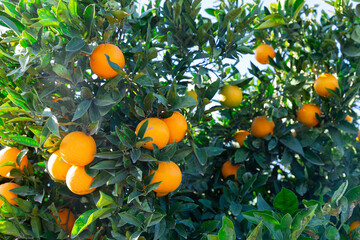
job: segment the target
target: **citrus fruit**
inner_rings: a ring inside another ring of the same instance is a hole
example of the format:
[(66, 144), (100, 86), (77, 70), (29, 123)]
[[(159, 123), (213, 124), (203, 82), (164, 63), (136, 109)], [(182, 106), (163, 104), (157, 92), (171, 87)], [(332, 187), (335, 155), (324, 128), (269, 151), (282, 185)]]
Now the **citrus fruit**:
[[(4, 196), (9, 203), (13, 205), (16, 205), (17, 203), (15, 199), (16, 197), (17, 199), (17, 194), (14, 193), (9, 190), (16, 188), (21, 186), (15, 183), (9, 182), (0, 185), (0, 194)], [(2, 206), (4, 202), (1, 199), (0, 202), (0, 207)]]
[(154, 173), (155, 172), (154, 176), (151, 182), (152, 183), (161, 182), (158, 188), (153, 190), (155, 191), (153, 192), (167, 193), (171, 192), (175, 190), (180, 186), (182, 179), (182, 174), (180, 169), (178, 165), (171, 161), (169, 163), (165, 162), (159, 162), (158, 168), (156, 171), (152, 170), (150, 171), (150, 175)]
[(60, 145), (60, 155), (63, 160), (72, 165), (79, 166), (84, 166), (92, 162), (94, 158), (94, 154), (96, 154), (96, 144), (93, 138), (89, 136), (82, 132), (76, 131), (70, 133), (63, 138)]
[(169, 192), (156, 192), (156, 196), (159, 197), (163, 197), (169, 194)]
[(54, 179), (58, 180), (62, 180), (62, 181), (66, 180), (66, 175), (68, 171), (72, 165), (69, 164), (61, 159), (60, 154), (60, 150), (57, 150), (51, 155), (48, 161), (48, 170), (50, 174)]
[(145, 121), (148, 120), (148, 125), (144, 135), (144, 137), (150, 137), (153, 139), (150, 141), (145, 143), (142, 147), (146, 148), (147, 149), (153, 150), (153, 143), (156, 144), (159, 149), (161, 149), (167, 145), (169, 141), (170, 136), (170, 132), (168, 127), (166, 123), (162, 120), (157, 118), (149, 118), (141, 121), (137, 126), (135, 131), (137, 135), (139, 133), (138, 132)]
[(91, 188), (90, 190), (90, 186), (93, 181), (94, 177), (89, 176), (85, 171), (85, 167), (81, 166), (72, 166), (69, 170), (66, 176), (66, 184), (70, 191), (76, 194), (81, 195), (85, 195), (95, 191), (96, 188)]
[[(19, 168), (19, 166), (16, 161), (18, 155), (21, 151), (17, 148), (13, 147), (6, 147), (0, 151), (0, 176), (10, 178), (15, 178), (11, 176), (10, 175), (10, 171), (15, 168)], [(28, 159), (26, 155), (24, 155), (21, 161), (20, 165), (20, 169), (23, 170), (25, 166), (29, 165), (28, 164)], [(5, 166), (3, 165), (8, 163), (12, 163), (16, 165), (15, 167), (10, 165), (9, 166)]]
[(245, 130), (240, 130), (236, 132), (234, 136), (235, 140), (239, 143), (240, 146), (244, 146), (244, 142), (248, 135), (251, 135), (251, 133)]
[(228, 161), (226, 161), (223, 165), (221, 169), (222, 175), (225, 179), (226, 178), (232, 175), (234, 175), (235, 176), (235, 180), (237, 180), (237, 175), (236, 175), (237, 171), (240, 166), (240, 164), (232, 165), (232, 164), (229, 159)]
[(165, 122), (168, 127), (169, 131), (169, 139), (168, 144), (172, 144), (176, 141), (177, 142), (179, 142), (184, 138), (187, 131), (187, 124), (186, 120), (182, 114), (178, 112), (173, 112), (172, 116), (167, 118), (165, 118), (161, 119)]
[(304, 104), (302, 108), (298, 111), (297, 116), (298, 121), (304, 123), (304, 125), (308, 127), (312, 127), (316, 126), (319, 122), (317, 118), (316, 119), (316, 114), (321, 115), (321, 111), (320, 108), (315, 105), (311, 104)]
[(352, 117), (348, 115), (347, 115), (345, 119), (346, 120), (351, 123), (353, 122), (353, 117)]
[(75, 216), (70, 210), (66, 208), (63, 208), (58, 210), (58, 214), (60, 219), (60, 223), (59, 223), (57, 218), (52, 214), (55, 219), (57, 224), (61, 225), (62, 230), (63, 229), (69, 234), (71, 233), (73, 226), (75, 222)]
[(269, 57), (272, 58), (276, 57), (275, 56), (275, 53), (273, 47), (269, 45), (265, 44), (263, 44), (259, 46), (255, 49), (255, 57), (258, 62), (262, 64), (268, 64), (269, 62)]
[(95, 48), (90, 57), (90, 66), (93, 72), (101, 78), (113, 78), (119, 74), (109, 65), (109, 64), (105, 55), (106, 54), (109, 58), (111, 62), (116, 63), (122, 69), (125, 65), (125, 61), (124, 56), (121, 50), (116, 46), (112, 44), (101, 44)]
[(238, 86), (234, 85), (224, 85), (220, 90), (220, 103), (224, 106), (231, 108), (238, 107), (240, 104), (242, 100), (243, 95), (241, 90)]
[(356, 138), (357, 141), (360, 142), (360, 131), (358, 131), (358, 134)]
[(351, 232), (356, 229), (356, 228), (360, 226), (360, 221), (355, 221), (351, 223), (349, 233), (351, 236)]
[(199, 105), (198, 104), (197, 93), (193, 90), (189, 91), (185, 94), (188, 96), (189, 96), (193, 97), (196, 101), (196, 105), (195, 106)]
[(330, 97), (332, 94), (326, 89), (330, 89), (334, 91), (337, 89), (335, 88), (339, 88), (338, 79), (334, 76), (333, 75), (328, 73), (323, 73), (325, 74), (322, 74), (315, 80), (314, 87), (315, 92), (320, 96), (325, 97)]
[(268, 119), (264, 116), (259, 116), (254, 119), (251, 126), (251, 134), (257, 138), (263, 138), (267, 136), (269, 134), (273, 135), (274, 128), (275, 126), (274, 122), (271, 121), (271, 122), (267, 120)]

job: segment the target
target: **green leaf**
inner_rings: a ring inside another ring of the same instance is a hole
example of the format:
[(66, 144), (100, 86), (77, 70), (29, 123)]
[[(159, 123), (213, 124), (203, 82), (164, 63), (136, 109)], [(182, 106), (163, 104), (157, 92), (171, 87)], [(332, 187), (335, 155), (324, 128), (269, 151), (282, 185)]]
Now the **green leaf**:
[(106, 171), (101, 171), (94, 179), (91, 184), (90, 187), (91, 188), (96, 188), (101, 186), (105, 184), (106, 184), (107, 181), (111, 178), (111, 174)]
[(174, 99), (173, 104), (170, 110), (173, 111), (175, 110), (184, 108), (194, 106), (198, 103), (196, 101), (193, 97), (189, 96), (184, 96), (182, 97), (178, 97)]
[(283, 213), (285, 214), (286, 213), (294, 214), (298, 209), (298, 201), (297, 197), (292, 191), (285, 188), (282, 188), (280, 192), (276, 196), (273, 203), (274, 207), (279, 210)]
[(10, 138), (14, 141), (22, 145), (31, 147), (35, 147), (35, 148), (39, 147), (39, 143), (35, 140), (31, 138), (23, 136), (11, 136)]
[(127, 212), (121, 212), (123, 213), (119, 213), (119, 215), (123, 221), (124, 221), (128, 223), (137, 227), (142, 227), (142, 223), (134, 216), (131, 214), (125, 213)]
[(360, 55), (360, 49), (358, 47), (351, 45), (350, 46), (343, 49), (342, 52), (346, 55), (350, 57), (359, 57)]
[(212, 232), (216, 230), (220, 222), (215, 220), (207, 220), (209, 221), (205, 221), (201, 224), (200, 228), (200, 232), (204, 233), (204, 232), (208, 233)]
[(98, 158), (105, 159), (118, 159), (122, 157), (123, 155), (123, 153), (119, 151), (115, 151), (113, 152), (108, 152), (96, 153), (94, 156)]
[(344, 151), (344, 142), (343, 137), (341, 133), (338, 129), (333, 127), (329, 127), (328, 129), (332, 140), (333, 140), (337, 148), (342, 152)]
[(139, 139), (143, 139), (144, 137), (144, 135), (147, 129), (149, 120), (147, 118), (147, 120), (143, 122), (137, 134), (137, 136)]
[(283, 25), (286, 23), (284, 17), (278, 14), (274, 14), (270, 15), (263, 19), (267, 20), (261, 24), (257, 27), (254, 29), (261, 30), (259, 29), (264, 29), (278, 26)]
[(78, 106), (74, 114), (72, 121), (74, 121), (82, 117), (88, 110), (92, 102), (91, 100), (83, 100)]
[(7, 97), (16, 105), (22, 108), (26, 111), (29, 111), (29, 107), (27, 101), (19, 94), (13, 90), (9, 88), (5, 87), (6, 91), (7, 91), (8, 95)]
[(25, 28), (23, 24), (15, 18), (11, 17), (5, 13), (4, 12), (0, 12), (0, 25), (1, 25), (10, 29), (14, 31), (14, 33), (18, 36), (20, 36), (22, 32)]
[(233, 223), (228, 217), (224, 216), (223, 215), (222, 222), (222, 226), (220, 230), (219, 231), (218, 236), (219, 240), (235, 240), (236, 238), (236, 236)]
[(352, 188), (345, 194), (346, 199), (347, 198), (349, 202), (350, 203), (356, 201), (360, 201), (360, 186), (357, 186)]
[(7, 235), (11, 235), (13, 236), (22, 238), (23, 236), (19, 230), (12, 222), (8, 221), (9, 220), (0, 219), (0, 233)]
[(77, 13), (78, 7), (78, 5), (77, 0), (70, 0), (69, 5), (69, 10), (70, 14), (74, 17), (78, 17), (78, 11)]
[(96, 205), (98, 208), (106, 206), (114, 203), (114, 201), (112, 197), (106, 194), (101, 191), (99, 191), (100, 195), (100, 197), (97, 203), (96, 204)]
[(52, 116), (48, 118), (46, 122), (46, 126), (52, 133), (58, 137), (60, 137), (59, 129), (59, 125), (56, 117), (54, 116)]
[(224, 26), (227, 26), (228, 23), (234, 20), (235, 20), (235, 18), (241, 14), (244, 9), (244, 7), (240, 7), (240, 8), (233, 9), (228, 12), (225, 16), (224, 21)]
[(59, 76), (70, 81), (71, 82), (73, 82), (73, 80), (69, 72), (64, 66), (59, 64), (55, 64), (53, 67), (53, 71)]
[(292, 231), (291, 240), (297, 240), (298, 238), (304, 230), (312, 218), (318, 205), (313, 205), (315, 206), (311, 206), (301, 211), (296, 215), (292, 225)]
[(333, 226), (329, 226), (325, 231), (325, 235), (326, 239), (331, 240), (340, 240), (340, 235), (337, 229)]
[(95, 8), (95, 4), (91, 4), (86, 7), (84, 11), (85, 25), (87, 29), (86, 37), (89, 38), (91, 37), (92, 33), (92, 29), (94, 24), (95, 14), (96, 9)]
[[(116, 163), (116, 161), (106, 160), (105, 161), (101, 161), (90, 167), (90, 169), (102, 170), (107, 169), (115, 169)], [(96, 157), (98, 156), (96, 155), (95, 155)]]
[(237, 149), (235, 153), (235, 163), (240, 163), (244, 162), (247, 158), (249, 154), (249, 151), (245, 148), (242, 147), (242, 148)]
[(75, 37), (71, 39), (66, 46), (66, 51), (71, 51), (75, 52), (80, 50), (81, 48), (85, 46), (86, 43), (85, 42), (82, 38), (78, 37)]
[(297, 18), (299, 13), (303, 7), (304, 3), (305, 5), (305, 0), (296, 0), (292, 7), (293, 15), (292, 19), (295, 20)]
[(36, 238), (40, 238), (41, 233), (42, 231), (42, 227), (40, 217), (35, 217), (35, 216), (31, 218), (30, 222), (32, 231), (34, 234)]
[(300, 143), (296, 138), (291, 135), (285, 135), (279, 139), (280, 142), (291, 150), (301, 155), (304, 155), (303, 149), (301, 144)]
[(28, 151), (28, 149), (25, 149), (23, 150), (17, 155), (16, 162), (18, 166), (20, 166), (23, 158), (27, 153)]
[(336, 203), (337, 206), (339, 201), (342, 198), (348, 186), (348, 181), (346, 180), (345, 182), (341, 184), (341, 185), (334, 193), (332, 197), (331, 203)]
[(309, 149), (305, 148), (307, 149), (304, 149), (304, 158), (311, 163), (315, 165), (321, 166), (325, 165), (321, 158), (319, 156)]
[(247, 240), (257, 240), (259, 236), (261, 239), (262, 233), (262, 231), (263, 221), (260, 221), (260, 222), (251, 233), (249, 237), (248, 236)]
[(115, 207), (109, 208), (111, 207), (104, 207), (106, 208), (96, 209), (92, 209), (84, 213), (76, 220), (71, 233), (71, 237), (74, 238), (77, 236), (84, 230), (92, 223), (97, 219), (113, 212), (114, 210), (115, 212), (117, 208)]

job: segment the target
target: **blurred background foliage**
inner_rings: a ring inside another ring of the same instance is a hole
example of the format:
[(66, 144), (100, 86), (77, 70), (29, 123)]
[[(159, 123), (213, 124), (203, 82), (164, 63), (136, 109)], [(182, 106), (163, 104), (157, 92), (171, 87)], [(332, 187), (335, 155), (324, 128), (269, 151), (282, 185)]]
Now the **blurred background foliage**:
[[(134, 0), (105, 1), (83, 0), (7, 0), (0, 3), (0, 25), (6, 27), (0, 37), (0, 140), (2, 146), (15, 146), (26, 150), (31, 166), (14, 180), (22, 186), (16, 190), (20, 199), (17, 206), (3, 204), (0, 214), (0, 235), (2, 239), (65, 239), (70, 238), (56, 223), (50, 213), (65, 207), (73, 211), (77, 219), (71, 238), (80, 239), (144, 239), (349, 239), (349, 225), (360, 218), (359, 155), (360, 143), (356, 141), (358, 130), (358, 117), (355, 111), (359, 97), (360, 76), (360, 6), (347, 0), (325, 1), (332, 6), (334, 14), (328, 14), (306, 4), (304, 0), (285, 0), (263, 7), (260, 0), (245, 4), (238, 0), (219, 1), (216, 8), (206, 9), (207, 17), (200, 14), (201, 0), (181, 0), (151, 1), (140, 9)], [(62, 137), (77, 129), (93, 136), (98, 147), (96, 158), (87, 169), (95, 179), (91, 186), (99, 188), (89, 195), (79, 196), (70, 192), (62, 182), (53, 181), (46, 170), (46, 162), (52, 152), (58, 149)], [(157, 117), (168, 111), (181, 111), (186, 118), (189, 126), (185, 141), (170, 145), (158, 152), (140, 148), (134, 132), (137, 124), (147, 117)], [(114, 79), (100, 79), (90, 70), (89, 57), (95, 47), (102, 43), (111, 43), (119, 46), (125, 57), (125, 66)], [(175, 161), (182, 170), (183, 180), (178, 190), (162, 198), (155, 197), (147, 174), (156, 161)], [(274, 134), (263, 139), (249, 135), (241, 149), (232, 136), (238, 130), (249, 130), (253, 119), (258, 116), (268, 116), (275, 124)], [(276, 55), (262, 71), (253, 63), (248, 74), (241, 73), (238, 68), (246, 54), (253, 54), (253, 50), (263, 42), (275, 48)], [(312, 88), (317, 75), (328, 72), (338, 77), (340, 88), (329, 98), (319, 97)], [(220, 105), (216, 93), (225, 84), (237, 85), (243, 90), (243, 101), (238, 108), (228, 108)], [(310, 128), (297, 121), (296, 112), (306, 102), (319, 106), (322, 112), (319, 126)], [(227, 159), (234, 163), (242, 163), (237, 172), (237, 180), (232, 176), (224, 180), (221, 175), (221, 167)], [(196, 90), (198, 105), (186, 92), (190, 90)], [(352, 239), (358, 239), (359, 234), (353, 230)], [(353, 123), (345, 120), (347, 114), (353, 118)], [(320, 23), (315, 19), (321, 14)]]

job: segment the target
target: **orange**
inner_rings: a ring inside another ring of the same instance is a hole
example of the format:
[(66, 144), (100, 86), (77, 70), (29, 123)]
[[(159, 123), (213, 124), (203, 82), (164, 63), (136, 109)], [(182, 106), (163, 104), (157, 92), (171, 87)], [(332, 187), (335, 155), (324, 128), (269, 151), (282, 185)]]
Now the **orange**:
[(169, 141), (170, 136), (170, 132), (168, 127), (166, 123), (162, 120), (157, 118), (149, 118), (141, 121), (137, 126), (135, 131), (137, 135), (140, 128), (145, 121), (148, 120), (148, 125), (144, 135), (144, 137), (150, 137), (153, 139), (150, 141), (145, 143), (142, 147), (152, 150), (153, 150), (152, 142), (153, 143), (157, 145), (159, 149), (161, 149), (167, 145)]
[(79, 166), (84, 166), (92, 162), (94, 158), (94, 154), (96, 154), (96, 144), (93, 138), (89, 136), (82, 132), (76, 131), (72, 132), (65, 136), (60, 145), (60, 155), (63, 160), (72, 165)]
[(60, 156), (60, 150), (57, 150), (51, 155), (48, 161), (48, 170), (50, 174), (54, 179), (58, 180), (62, 180), (62, 181), (66, 180), (66, 175), (68, 171), (72, 165), (69, 164), (62, 160)]
[(360, 142), (360, 131), (358, 131), (358, 134), (356, 138), (357, 141)]
[(125, 64), (125, 59), (123, 54), (121, 50), (116, 46), (112, 44), (101, 44), (95, 48), (90, 57), (90, 66), (93, 72), (101, 78), (113, 78), (119, 74), (109, 65), (109, 64), (105, 55), (105, 54), (109, 56), (111, 62), (116, 63), (120, 68), (124, 68)]
[(231, 108), (238, 107), (240, 104), (242, 100), (243, 95), (241, 90), (238, 86), (234, 85), (224, 85), (220, 90), (220, 103), (224, 106)]
[(317, 113), (320, 117), (321, 116), (321, 112), (320, 108), (315, 105), (311, 104), (304, 104), (302, 108), (298, 111), (297, 116), (298, 121), (304, 123), (304, 125), (308, 127), (312, 127), (316, 126), (319, 122), (317, 118), (316, 119), (316, 115)]
[(330, 89), (334, 91), (337, 89), (335, 88), (339, 88), (338, 79), (334, 76), (333, 75), (328, 73), (323, 73), (325, 74), (322, 74), (315, 80), (314, 85), (315, 92), (320, 96), (325, 97), (330, 97), (332, 94), (326, 89)]
[(169, 192), (156, 192), (156, 196), (159, 197), (163, 197), (169, 194)]
[(251, 134), (257, 138), (263, 138), (267, 136), (269, 134), (273, 135), (274, 128), (275, 126), (274, 122), (271, 121), (271, 122), (267, 120), (268, 119), (264, 116), (259, 116), (254, 119), (251, 126)]
[(154, 192), (167, 193), (171, 192), (175, 190), (180, 186), (182, 179), (182, 173), (178, 165), (171, 161), (169, 163), (165, 162), (159, 162), (158, 168), (156, 171), (152, 170), (150, 171), (150, 175), (154, 173), (155, 172), (153, 179), (152, 179), (151, 183), (161, 182), (161, 183), (157, 189), (154, 189)]
[(353, 118), (351, 116), (347, 115), (345, 119), (346, 120), (351, 123), (353, 122)]
[(350, 230), (349, 233), (351, 237), (351, 232), (356, 229), (356, 228), (360, 226), (360, 221), (354, 221), (350, 226)]
[(223, 165), (221, 170), (222, 174), (223, 177), (226, 178), (232, 175), (234, 175), (235, 176), (235, 180), (237, 180), (237, 175), (236, 175), (237, 171), (240, 166), (240, 164), (232, 165), (229, 159), (228, 161), (226, 161)]
[(91, 188), (90, 190), (90, 186), (93, 181), (94, 177), (89, 176), (85, 171), (85, 167), (79, 166), (72, 166), (69, 170), (66, 176), (66, 184), (70, 191), (76, 194), (81, 195), (85, 195), (95, 191), (96, 188)]
[(184, 138), (187, 131), (187, 124), (186, 120), (182, 114), (178, 112), (173, 112), (172, 116), (171, 117), (162, 119), (166, 124), (168, 126), (169, 132), (169, 139), (168, 144), (172, 144), (176, 141), (177, 142), (179, 142)]
[(69, 209), (65, 208), (58, 210), (58, 214), (60, 219), (60, 223), (59, 223), (57, 218), (52, 214), (55, 219), (57, 224), (60, 224), (62, 229), (63, 229), (69, 234), (71, 233), (73, 226), (75, 222), (75, 216)]
[(188, 96), (189, 96), (193, 97), (196, 101), (196, 105), (195, 106), (199, 105), (198, 104), (197, 93), (193, 90), (189, 91), (185, 94)]
[[(9, 162), (11, 162), (15, 164), (17, 169), (19, 166), (16, 162), (17, 157), (20, 152), (21, 152), (18, 148), (12, 147), (6, 147), (0, 151), (0, 176), (10, 178), (15, 178), (11, 176), (10, 175), (10, 171), (14, 168), (16, 167), (12, 166), (2, 166), (5, 164)], [(23, 171), (24, 167), (28, 165), (28, 159), (26, 155), (22, 158), (20, 166), (21, 171), (22, 169)]]
[[(0, 194), (3, 195), (10, 204), (15, 205), (17, 204), (16, 200), (13, 199), (17, 198), (17, 194), (14, 193), (9, 190), (11, 190), (15, 188), (17, 188), (21, 186), (15, 183), (9, 182), (0, 185)], [(2, 206), (4, 202), (1, 199), (0, 202), (0, 207)]]
[(273, 58), (275, 57), (275, 53), (273, 47), (270, 47), (272, 46), (265, 44), (263, 44), (259, 46), (255, 49), (255, 57), (257, 61), (261, 64), (267, 64), (270, 62), (268, 57)]
[(244, 146), (244, 142), (248, 135), (251, 135), (251, 133), (245, 130), (240, 130), (236, 132), (234, 136), (235, 140), (239, 143), (240, 146)]

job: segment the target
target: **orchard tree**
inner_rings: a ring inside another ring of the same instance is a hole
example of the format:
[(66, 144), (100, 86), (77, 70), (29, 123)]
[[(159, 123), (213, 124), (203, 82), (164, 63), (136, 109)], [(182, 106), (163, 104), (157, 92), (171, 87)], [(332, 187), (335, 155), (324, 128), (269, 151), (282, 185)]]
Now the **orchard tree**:
[[(358, 118), (356, 113), (360, 84), (360, 7), (347, 0), (331, 0), (326, 2), (332, 9), (332, 14), (307, 5), (304, 0), (286, 0), (272, 3), (268, 9), (258, 0), (246, 4), (241, 1), (219, 1), (216, 8), (205, 9), (206, 14), (200, 14), (201, 0), (154, 0), (142, 6), (134, 0), (105, 1), (83, 0), (7, 0), (0, 3), (0, 25), (5, 28), (0, 37), (0, 142), (3, 148), (0, 152), (0, 238), (5, 239), (198, 239), (204, 240), (255, 239), (360, 239), (360, 182)], [(256, 55), (247, 73), (240, 67), (252, 54)]]

